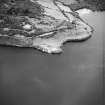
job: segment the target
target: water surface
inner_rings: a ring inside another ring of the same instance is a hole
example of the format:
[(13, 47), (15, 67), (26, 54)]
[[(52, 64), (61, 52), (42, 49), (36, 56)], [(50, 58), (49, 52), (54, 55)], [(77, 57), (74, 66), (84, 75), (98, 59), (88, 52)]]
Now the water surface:
[(93, 36), (88, 40), (83, 42), (75, 43), (68, 43), (63, 46), (64, 51), (62, 54), (58, 55), (52, 55), (44, 53), (41, 52), (33, 49), (27, 48), (22, 48), (8, 47), (0, 46), (0, 70), (1, 78), (0, 87), (1, 99), (0, 104), (3, 105), (103, 105), (102, 90), (102, 76), (103, 52), (103, 41), (104, 25), (105, 13), (90, 12), (90, 13), (83, 15), (84, 14), (81, 15), (84, 19), (86, 21), (92, 26), (93, 26), (95, 30)]

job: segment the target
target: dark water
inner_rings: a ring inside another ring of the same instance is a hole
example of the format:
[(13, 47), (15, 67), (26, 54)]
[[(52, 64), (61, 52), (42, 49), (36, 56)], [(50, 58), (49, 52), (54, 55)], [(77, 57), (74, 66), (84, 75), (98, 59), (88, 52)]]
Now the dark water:
[(94, 27), (95, 31), (92, 38), (82, 43), (68, 43), (63, 47), (64, 51), (62, 54), (58, 55), (54, 55), (46, 54), (36, 50), (32, 49), (25, 48), (5, 47), (1, 46), (0, 49), (0, 75), (1, 80), (0, 85), (0, 105), (103, 105), (103, 75), (102, 71), (103, 61), (103, 40), (104, 26), (103, 28), (104, 23), (105, 13), (90, 13), (83, 16), (86, 21)]

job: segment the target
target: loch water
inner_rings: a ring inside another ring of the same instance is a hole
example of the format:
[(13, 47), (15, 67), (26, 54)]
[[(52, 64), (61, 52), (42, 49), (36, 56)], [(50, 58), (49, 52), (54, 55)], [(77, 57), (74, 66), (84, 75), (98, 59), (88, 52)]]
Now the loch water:
[(94, 33), (91, 38), (86, 41), (82, 42), (73, 43), (73, 42), (66, 43), (63, 47), (63, 53), (61, 54), (53, 54), (55, 55), (43, 53), (35, 49), (27, 48), (20, 48), (10, 47), (0, 46), (0, 105), (103, 105), (103, 35), (105, 31), (104, 32), (105, 13), (103, 12), (90, 12), (86, 14), (80, 14), (83, 19), (94, 28)]

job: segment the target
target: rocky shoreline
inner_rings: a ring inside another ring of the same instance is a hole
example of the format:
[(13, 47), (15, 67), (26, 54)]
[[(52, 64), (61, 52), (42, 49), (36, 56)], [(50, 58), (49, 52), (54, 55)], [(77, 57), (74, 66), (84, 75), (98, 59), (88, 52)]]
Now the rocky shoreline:
[[(1, 14), (0, 17), (0, 44), (3, 45), (15, 46), (22, 47), (32, 47), (40, 50), (44, 52), (51, 53), (60, 53), (62, 52), (62, 48), (61, 48), (64, 43), (68, 41), (81, 41), (90, 38), (93, 32), (93, 28), (90, 26), (82, 19), (80, 17), (76, 12), (73, 12), (69, 6), (65, 6), (62, 2), (55, 0), (54, 2), (50, 3), (43, 1), (39, 0), (35, 1), (36, 0), (30, 0), (30, 2), (27, 0), (26, 0), (26, 4), (28, 2), (31, 4), (29, 5), (33, 5), (33, 8), (28, 8), (29, 12), (29, 15), (24, 13), (24, 11), (26, 10), (17, 12), (18, 9), (14, 9), (12, 13), (11, 10), (8, 15), (4, 13), (4, 18)], [(19, 3), (18, 5), (19, 5), (18, 7), (16, 3), (16, 8), (21, 7)], [(25, 3), (23, 3), (24, 5), (25, 7)], [(6, 19), (5, 17), (6, 15), (7, 17)], [(31, 10), (32, 13), (30, 13)], [(39, 9), (39, 13), (38, 11)]]

